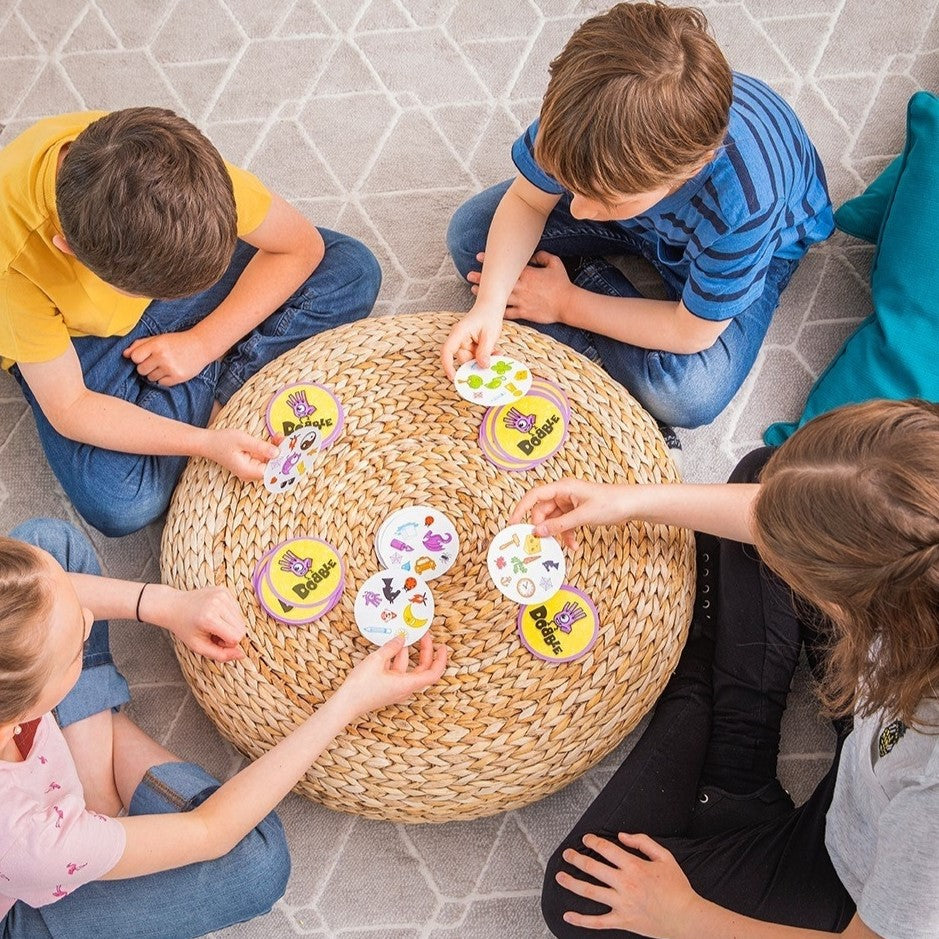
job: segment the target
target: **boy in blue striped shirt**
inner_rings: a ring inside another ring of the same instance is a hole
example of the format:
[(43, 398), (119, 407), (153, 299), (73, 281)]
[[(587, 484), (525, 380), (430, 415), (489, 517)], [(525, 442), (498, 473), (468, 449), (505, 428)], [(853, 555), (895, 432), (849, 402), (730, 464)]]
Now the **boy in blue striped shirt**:
[[(453, 329), (440, 354), (445, 369), (452, 377), (455, 360), (487, 363), (505, 317), (524, 321), (598, 360), (659, 422), (686, 428), (711, 422), (730, 401), (753, 365), (781, 292), (809, 246), (832, 234), (833, 216), (821, 162), (798, 118), (781, 98), (760, 81), (731, 71), (699, 10), (654, 3), (620, 4), (580, 26), (553, 64), (540, 116), (512, 146), (517, 178), (479, 193), (456, 211), (448, 230), (448, 245), (459, 272), (472, 283), (475, 305)], [(645, 299), (605, 255), (642, 254), (662, 276), (668, 300)]]

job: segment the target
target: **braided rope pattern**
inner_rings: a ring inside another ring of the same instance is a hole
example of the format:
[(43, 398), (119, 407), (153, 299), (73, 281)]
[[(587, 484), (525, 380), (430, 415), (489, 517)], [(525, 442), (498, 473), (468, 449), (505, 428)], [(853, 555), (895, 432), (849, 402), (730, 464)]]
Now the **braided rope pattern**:
[[(217, 424), (264, 436), (264, 410), (271, 394), (286, 383), (307, 379), (331, 386), (347, 410), (343, 433), (291, 495), (274, 497), (259, 483), (243, 484), (213, 462), (191, 459), (174, 496), (162, 541), (162, 578), (177, 587), (227, 585), (242, 605), (248, 625), (245, 660), (220, 666), (175, 643), (177, 657), (197, 700), (224, 736), (249, 757), (257, 758), (312, 712), (371, 647), (354, 626), (353, 603), (358, 586), (379, 567), (373, 548), (376, 529), (390, 512), (408, 504), (427, 503), (446, 511), (460, 535), (460, 554), (451, 572), (431, 582), (437, 608), (431, 635), (450, 644), (451, 660), (442, 682), (406, 703), (372, 713), (337, 738), (298, 784), (297, 791), (334, 809), (380, 819), (427, 822), (474, 818), (524, 806), (566, 785), (609, 753), (651, 708), (676, 663), (691, 616), (694, 584), (693, 536), (685, 530), (640, 524), (581, 533), (577, 552), (568, 552), (568, 582), (588, 592), (598, 608), (602, 630), (594, 648), (580, 660), (558, 666), (538, 660), (523, 648), (516, 633), (517, 606), (496, 592), (485, 567), (486, 550), (518, 499), (533, 483), (573, 475), (610, 482), (672, 482), (679, 478), (654, 424), (639, 405), (597, 366), (533, 330), (506, 323), (499, 348), (562, 385), (572, 404), (571, 438), (555, 457), (527, 473), (504, 474), (485, 460), (475, 439), (484, 410), (460, 399), (438, 366), (438, 350), (456, 316), (444, 312), (368, 319), (310, 339), (256, 375), (229, 401)], [(299, 533), (321, 536), (337, 547), (348, 566), (346, 589), (337, 607), (311, 626), (287, 627), (265, 615), (255, 602), (250, 577), (263, 551)]]

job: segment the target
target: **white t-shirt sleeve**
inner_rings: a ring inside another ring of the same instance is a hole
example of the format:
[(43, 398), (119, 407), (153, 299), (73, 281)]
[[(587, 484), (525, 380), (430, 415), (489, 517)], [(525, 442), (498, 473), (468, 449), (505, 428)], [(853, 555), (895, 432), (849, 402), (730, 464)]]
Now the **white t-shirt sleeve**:
[(876, 850), (873, 869), (865, 882), (857, 904), (858, 915), (869, 928), (887, 939), (935, 939), (939, 934), (939, 783), (931, 781), (906, 786), (890, 801), (878, 821)]

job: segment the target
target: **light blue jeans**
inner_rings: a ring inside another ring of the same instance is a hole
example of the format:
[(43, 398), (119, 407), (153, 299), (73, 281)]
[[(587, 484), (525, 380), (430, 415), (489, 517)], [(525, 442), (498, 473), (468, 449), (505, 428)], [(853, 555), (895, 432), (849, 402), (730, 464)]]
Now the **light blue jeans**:
[[(562, 323), (529, 325), (592, 358), (598, 357), (605, 370), (631, 393), (654, 418), (671, 426), (692, 428), (711, 422), (726, 406), (750, 372), (782, 292), (799, 262), (795, 260), (775, 258), (769, 267), (763, 293), (750, 307), (735, 316), (715, 343), (703, 352), (687, 355), (642, 348)], [(661, 275), (669, 298), (678, 300), (684, 287), (684, 276), (675, 268), (664, 263), (645, 243), (616, 224), (575, 219), (569, 212), (570, 197), (563, 197), (549, 216), (538, 248), (563, 258), (573, 283), (591, 292), (618, 297), (640, 297), (640, 293), (621, 271), (605, 260), (603, 256), (631, 254), (645, 257)], [(457, 269), (463, 277), (481, 267), (475, 256), (484, 249), (492, 217), (511, 181), (505, 181), (474, 196), (457, 209), (448, 227), (447, 244)]]
[[(228, 352), (188, 382), (166, 388), (138, 375), (134, 363), (121, 354), (135, 340), (155, 335), (187, 330), (210, 314), (228, 294), (256, 250), (240, 241), (229, 269), (213, 287), (190, 298), (151, 302), (133, 331), (122, 337), (85, 337), (73, 339), (87, 388), (123, 399), (153, 413), (192, 425), (206, 426), (215, 400), (223, 404), (257, 371), (304, 340), (323, 331), (363, 318), (371, 311), (380, 286), (381, 272), (375, 257), (367, 247), (351, 237), (321, 228), (327, 253), (316, 269), (288, 300)], [(16, 367), (11, 371), (21, 385), (34, 414), (41, 443), (55, 475), (81, 516), (105, 535), (118, 536), (137, 531), (158, 518), (165, 510), (186, 462), (186, 457), (146, 456), (116, 452), (69, 440), (56, 432), (42, 412)]]
[[(88, 883), (57, 902), (35, 909), (19, 901), (0, 922), (1, 939), (80, 939), (97, 936), (107, 939), (188, 939), (264, 914), (284, 894), (291, 867), (283, 827), (273, 812), (224, 857), (142, 877)], [(130, 699), (127, 684), (114, 666), (109, 650), (107, 621), (95, 622), (83, 659), (83, 669), (78, 682), (53, 713), (62, 727), (105, 709), (123, 705)], [(135, 815), (186, 811), (198, 805), (219, 787), (219, 782), (194, 763), (172, 762), (152, 767), (133, 794), (128, 814)], [(51, 554), (66, 570), (94, 574), (101, 572), (93, 548), (83, 534), (66, 522), (38, 519), (17, 527), (10, 536), (37, 546)]]

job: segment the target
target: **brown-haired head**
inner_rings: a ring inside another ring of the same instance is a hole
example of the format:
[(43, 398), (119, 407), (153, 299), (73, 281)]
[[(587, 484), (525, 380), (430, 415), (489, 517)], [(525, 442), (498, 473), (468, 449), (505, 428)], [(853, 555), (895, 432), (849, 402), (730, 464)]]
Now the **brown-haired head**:
[(755, 540), (763, 561), (804, 598), (821, 610), (833, 624), (827, 674), (821, 690), (829, 715), (864, 714), (883, 709), (912, 726), (919, 702), (939, 695), (939, 405), (913, 400), (904, 402), (878, 401), (839, 409), (810, 421), (775, 453), (764, 468), (754, 511)]
[(210, 141), (190, 122), (163, 108), (141, 107), (112, 112), (89, 125), (69, 146), (56, 178), (56, 206), (63, 234), (74, 256), (106, 282), (126, 292), (152, 298), (171, 299), (192, 295), (213, 285), (228, 268), (237, 242), (236, 211), (231, 180), (222, 158)]
[(549, 85), (543, 102), (534, 155), (540, 165), (570, 191), (601, 202), (615, 202), (615, 196), (643, 193), (693, 176), (723, 142), (727, 130), (732, 96), (732, 71), (708, 29), (704, 14), (694, 8), (644, 2), (622, 3), (582, 24), (551, 64)]
[(29, 712), (40, 698), (51, 672), (52, 662), (46, 652), (47, 620), (53, 605), (53, 596), (49, 586), (49, 571), (43, 554), (35, 548), (13, 539), (0, 536), (0, 725), (9, 724)]

